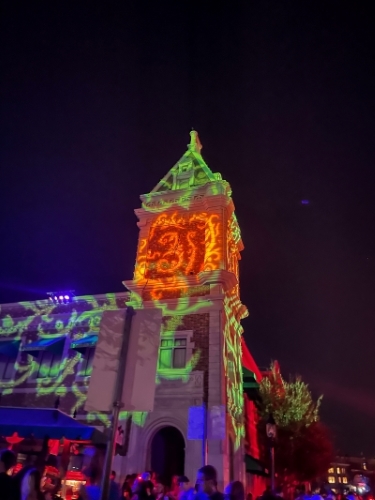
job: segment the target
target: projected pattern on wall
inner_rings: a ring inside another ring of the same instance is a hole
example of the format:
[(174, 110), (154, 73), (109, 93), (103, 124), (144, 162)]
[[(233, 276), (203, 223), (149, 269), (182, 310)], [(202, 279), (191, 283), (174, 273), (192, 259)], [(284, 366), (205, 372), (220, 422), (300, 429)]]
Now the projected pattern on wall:
[[(242, 248), (240, 231), (234, 212), (230, 185), (217, 174), (213, 174), (205, 163), (201, 155), (196, 133), (192, 132), (192, 139), (187, 152), (155, 188), (152, 193), (142, 196), (142, 209), (136, 210), (140, 229), (136, 263), (133, 282), (125, 282), (131, 287), (134, 305), (153, 300), (156, 306), (163, 308), (163, 316), (174, 323), (165, 327), (166, 334), (173, 339), (189, 317), (209, 308), (212, 303), (210, 297), (210, 286), (204, 283), (220, 281), (220, 272), (227, 271), (235, 277), (224, 296), (223, 327), (223, 359), (226, 380), (227, 406), (237, 449), (244, 434), (241, 337), (243, 330), (239, 322), (247, 315), (247, 308), (240, 302), (238, 262)], [(187, 380), (189, 371), (198, 366), (201, 353), (197, 349), (186, 371), (176, 369), (164, 370), (160, 377)]]
[[(163, 310), (163, 323), (162, 338), (173, 341), (180, 330), (189, 329), (195, 316), (200, 315), (200, 321), (206, 321), (206, 312), (211, 305), (209, 282), (223, 271), (229, 271), (236, 279), (225, 291), (222, 327), (223, 343), (223, 360), (226, 383), (227, 407), (237, 449), (244, 434), (241, 347), (242, 328), (240, 322), (248, 313), (240, 300), (238, 280), (239, 276), (238, 263), (242, 246), (240, 230), (234, 212), (230, 186), (219, 174), (213, 174), (203, 160), (192, 135), (189, 151), (151, 193), (142, 197), (142, 217), (134, 275), (131, 285), (132, 290), (130, 303), (135, 307), (143, 307), (145, 301), (151, 301)], [(23, 344), (42, 339), (47, 341), (63, 337), (67, 339), (60, 357), (53, 360), (47, 357), (46, 365), (41, 357), (23, 352), (17, 358), (16, 369), (10, 379), (0, 381), (3, 395), (11, 394), (15, 389), (35, 387), (37, 398), (47, 398), (42, 406), (53, 406), (53, 398), (60, 396), (62, 409), (71, 415), (76, 410), (90, 423), (109, 424), (108, 415), (96, 413), (86, 414), (82, 411), (89, 381), (89, 369), (84, 364), (84, 353), (69, 348), (69, 343), (98, 333), (102, 313), (106, 310), (124, 308), (125, 298), (109, 294), (98, 300), (93, 296), (81, 297), (78, 302), (64, 305), (51, 304), (46, 301), (20, 303), (10, 311), (1, 310), (0, 338), (12, 339)], [(165, 379), (188, 381), (191, 371), (202, 368), (201, 349), (197, 346), (183, 368), (158, 368), (157, 383)], [(132, 414), (134, 424), (144, 425), (147, 414)], [(207, 210), (199, 208), (207, 198), (220, 199)], [(179, 191), (167, 196), (159, 196), (168, 189)], [(128, 416), (123, 411), (122, 420)]]
[[(49, 301), (21, 302), (17, 304), (3, 305), (0, 311), (0, 350), (7, 354), (1, 354), (3, 363), (6, 361), (14, 365), (14, 369), (1, 374), (0, 386), (3, 398), (3, 404), (6, 404), (6, 396), (11, 395), (19, 401), (19, 406), (30, 406), (53, 407), (57, 397), (60, 397), (60, 409), (72, 415), (76, 412), (89, 423), (109, 425), (108, 415), (101, 413), (87, 413), (83, 411), (91, 370), (90, 358), (95, 347), (95, 337), (98, 335), (102, 313), (107, 310), (114, 310), (126, 307), (124, 296), (119, 297), (114, 294), (107, 294), (98, 300), (95, 296), (78, 297), (73, 303), (55, 305)], [(71, 348), (71, 344), (84, 339), (91, 339), (86, 348), (80, 349), (80, 352)], [(145, 416), (137, 412), (133, 417), (133, 422), (141, 424), (144, 420)], [(40, 350), (29, 351), (28, 346), (36, 342), (40, 343)], [(35, 387), (35, 394), (22, 395), (22, 389), (29, 391)], [(50, 343), (56, 347), (44, 349), (45, 345)], [(122, 418), (127, 417), (123, 411)], [(19, 390), (14, 394), (15, 389)]]

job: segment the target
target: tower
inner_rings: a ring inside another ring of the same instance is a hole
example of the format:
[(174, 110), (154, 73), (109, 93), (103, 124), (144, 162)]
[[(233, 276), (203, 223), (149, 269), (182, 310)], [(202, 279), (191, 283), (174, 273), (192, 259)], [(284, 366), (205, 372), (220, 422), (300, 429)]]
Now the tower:
[[(247, 315), (247, 310), (240, 300), (238, 263), (243, 246), (240, 231), (234, 211), (230, 185), (217, 173), (213, 173), (203, 159), (201, 153), (202, 147), (197, 132), (192, 131), (187, 151), (150, 193), (141, 196), (142, 207), (135, 210), (140, 231), (133, 280), (124, 282), (131, 295), (131, 300), (135, 307), (160, 307), (163, 311), (163, 325), (161, 335), (154, 411), (143, 418), (141, 425), (133, 425), (123, 471), (128, 473), (161, 466), (152, 454), (156, 439), (161, 447), (163, 429), (174, 428), (180, 433), (184, 447), (184, 463), (175, 457), (173, 465), (164, 464), (165, 474), (186, 473), (192, 480), (196, 471), (202, 464), (202, 443), (197, 439), (190, 439), (193, 410), (203, 404), (207, 409), (207, 462), (216, 467), (221, 485), (235, 478), (244, 480), (244, 436), (241, 343), (242, 328), (239, 321)], [(176, 450), (168, 452), (165, 441), (165, 454), (176, 455)]]

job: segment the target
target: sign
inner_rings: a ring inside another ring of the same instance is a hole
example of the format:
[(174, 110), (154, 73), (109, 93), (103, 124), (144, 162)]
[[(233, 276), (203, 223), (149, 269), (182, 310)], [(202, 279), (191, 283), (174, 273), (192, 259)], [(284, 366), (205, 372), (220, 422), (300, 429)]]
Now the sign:
[(160, 334), (162, 319), (162, 309), (148, 308), (147, 309), (135, 310), (132, 322), (131, 334), (127, 356), (126, 368), (122, 399), (123, 405), (123, 410), (128, 411), (147, 412), (153, 410), (154, 406), (156, 383), (156, 373), (158, 360), (160, 341)]
[(207, 424), (208, 429), (207, 430), (208, 435), (208, 439), (213, 440), (221, 440), (225, 439), (226, 423), (226, 416), (225, 405), (219, 406), (214, 406), (210, 409), (209, 414), (209, 418)]
[(204, 439), (204, 435), (205, 421), (204, 423), (205, 415), (205, 410), (204, 406), (193, 406), (189, 408), (188, 419), (188, 430), (187, 434), (188, 436), (188, 440), (200, 440)]
[[(161, 309), (153, 309), (135, 310), (132, 320), (126, 363), (122, 399), (124, 411), (134, 411), (145, 412), (153, 410), (154, 404), (157, 365), (159, 348), (162, 313)], [(111, 311), (104, 311), (102, 317), (98, 339), (93, 362), (93, 367), (85, 407), (85, 411), (111, 411), (113, 406), (120, 354), (124, 334), (125, 318), (125, 309)]]
[(92, 373), (90, 379), (85, 407), (85, 411), (111, 411), (113, 406), (115, 387), (119, 363), (119, 359), (123, 336), (125, 319), (125, 309), (110, 311), (104, 311), (101, 320), (99, 334), (94, 356)]

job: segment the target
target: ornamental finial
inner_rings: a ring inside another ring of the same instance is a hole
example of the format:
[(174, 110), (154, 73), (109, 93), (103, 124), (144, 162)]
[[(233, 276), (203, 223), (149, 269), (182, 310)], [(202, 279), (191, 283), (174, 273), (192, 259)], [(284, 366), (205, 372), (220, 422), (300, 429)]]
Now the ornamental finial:
[(190, 143), (188, 146), (189, 150), (196, 152), (200, 154), (202, 147), (202, 145), (199, 139), (198, 132), (194, 130), (191, 130), (190, 134), (191, 140), (190, 138)]

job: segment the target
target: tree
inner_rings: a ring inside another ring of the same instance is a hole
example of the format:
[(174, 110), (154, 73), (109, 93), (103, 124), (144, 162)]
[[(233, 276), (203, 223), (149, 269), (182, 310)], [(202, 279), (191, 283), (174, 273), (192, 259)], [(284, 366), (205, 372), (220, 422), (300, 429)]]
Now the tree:
[(329, 431), (319, 420), (319, 410), (323, 396), (314, 401), (308, 386), (299, 376), (289, 381), (283, 380), (278, 363), (273, 363), (269, 372), (262, 380), (260, 384), (260, 393), (262, 401), (260, 407), (259, 436), (264, 440), (262, 448), (265, 458), (268, 447), (266, 440), (265, 425), (270, 413), (274, 417), (277, 427), (277, 439), (275, 443), (276, 469), (277, 476), (285, 485), (303, 481), (312, 481), (325, 474), (334, 456), (332, 442)]

